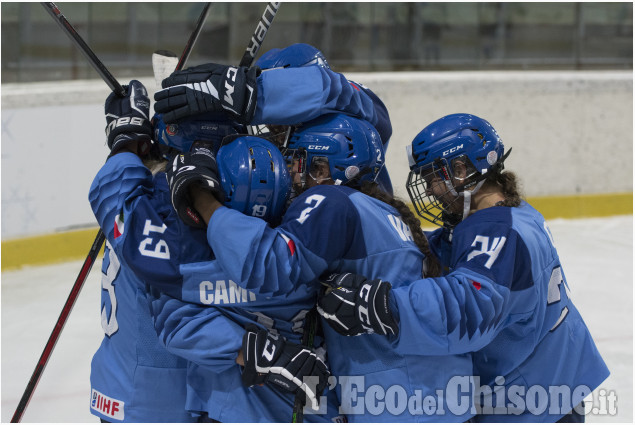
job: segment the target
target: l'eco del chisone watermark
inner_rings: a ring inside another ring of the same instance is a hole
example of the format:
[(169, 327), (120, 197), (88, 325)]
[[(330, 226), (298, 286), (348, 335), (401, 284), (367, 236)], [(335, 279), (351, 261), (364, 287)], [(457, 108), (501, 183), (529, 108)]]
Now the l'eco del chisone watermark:
[[(337, 389), (340, 396), (339, 414), (356, 415), (362, 414), (381, 415), (387, 413), (394, 415), (433, 415), (444, 416), (449, 413), (459, 416), (469, 413), (475, 415), (517, 415), (529, 413), (538, 416), (546, 414), (553, 415), (565, 415), (573, 410), (581, 414), (611, 416), (616, 415), (618, 398), (615, 390), (600, 389), (594, 392), (584, 384), (572, 388), (566, 385), (533, 386), (505, 385), (505, 378), (501, 376), (496, 378), (493, 385), (481, 385), (479, 376), (456, 376), (451, 378), (445, 389), (436, 389), (433, 394), (424, 395), (421, 389), (409, 390), (403, 386), (396, 384), (387, 386), (379, 385), (366, 386), (364, 376), (330, 376), (329, 381), (329, 391)], [(326, 397), (322, 395), (318, 412), (305, 406), (305, 414), (326, 414)], [(315, 380), (311, 377), (305, 377), (305, 384), (315, 389)]]

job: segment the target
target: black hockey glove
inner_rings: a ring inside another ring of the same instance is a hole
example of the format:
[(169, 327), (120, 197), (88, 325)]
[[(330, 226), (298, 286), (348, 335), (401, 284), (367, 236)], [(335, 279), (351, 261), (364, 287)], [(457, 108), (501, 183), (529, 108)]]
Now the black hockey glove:
[(173, 123), (182, 118), (209, 112), (225, 112), (232, 118), (241, 123), (246, 124), (250, 122), (255, 112), (257, 95), (257, 75), (260, 68), (234, 67), (212, 63), (189, 68), (185, 70), (175, 72), (162, 82), (163, 90), (156, 92), (154, 96), (156, 113), (162, 113), (165, 123)]
[(288, 342), (281, 336), (276, 335), (250, 324), (243, 338), (242, 349), (245, 366), (242, 375), (243, 384), (248, 386), (257, 385), (265, 383), (274, 385), (286, 391), (299, 394), (311, 402), (311, 406), (316, 411), (319, 407), (319, 399), (328, 384), (330, 372), (324, 361), (313, 351), (300, 345)]
[(128, 85), (123, 86), (127, 96), (121, 97), (112, 92), (105, 101), (105, 115), (107, 123), (105, 130), (107, 138), (107, 143), (112, 155), (134, 142), (139, 142), (139, 153), (147, 150), (151, 143), (151, 139), (153, 131), (149, 118), (150, 101), (146, 89), (143, 84), (136, 80), (132, 80)]
[(319, 297), (317, 310), (333, 329), (342, 335), (351, 336), (367, 333), (375, 333), (383, 335), (398, 334), (398, 326), (389, 308), (389, 296), (391, 284), (378, 279), (368, 280), (362, 276), (349, 273), (324, 275), (320, 279), (321, 283), (328, 287)]
[(195, 147), (188, 153), (180, 154), (175, 157), (171, 166), (167, 167), (166, 173), (171, 195), (171, 202), (178, 215), (185, 224), (195, 227), (205, 228), (204, 220), (194, 208), (189, 191), (190, 185), (197, 184), (201, 187), (209, 190), (219, 201), (223, 201), (223, 194), (219, 181), (216, 159), (208, 147)]

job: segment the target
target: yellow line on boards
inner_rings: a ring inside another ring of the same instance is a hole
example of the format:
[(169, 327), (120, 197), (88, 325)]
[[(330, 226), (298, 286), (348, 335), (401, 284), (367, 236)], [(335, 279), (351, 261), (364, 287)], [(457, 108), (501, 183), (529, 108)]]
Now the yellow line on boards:
[[(86, 258), (98, 231), (96, 227), (95, 228), (44, 235), (5, 241), (1, 245), (1, 266), (3, 272), (29, 265), (42, 265), (70, 261), (82, 260)], [(604, 217), (616, 215), (633, 215), (633, 193), (628, 193), (612, 194), (563, 196), (527, 198), (528, 202), (541, 212), (546, 219), (567, 218)], [(425, 230), (429, 230), (425, 221), (421, 220)]]

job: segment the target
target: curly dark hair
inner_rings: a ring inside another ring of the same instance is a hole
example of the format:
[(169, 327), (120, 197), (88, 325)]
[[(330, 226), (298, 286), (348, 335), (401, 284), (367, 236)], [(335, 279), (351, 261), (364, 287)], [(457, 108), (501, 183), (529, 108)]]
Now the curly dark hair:
[(491, 187), (497, 187), (502, 193), (505, 199), (497, 205), (499, 206), (514, 207), (518, 207), (523, 197), (520, 188), (520, 183), (514, 172), (501, 170), (492, 172), (485, 180), (484, 185)]

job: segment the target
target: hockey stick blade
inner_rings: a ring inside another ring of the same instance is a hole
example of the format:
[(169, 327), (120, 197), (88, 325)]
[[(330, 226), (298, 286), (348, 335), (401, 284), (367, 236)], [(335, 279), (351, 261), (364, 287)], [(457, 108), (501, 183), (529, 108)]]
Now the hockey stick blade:
[(157, 50), (152, 55), (152, 65), (155, 81), (159, 89), (162, 88), (161, 83), (166, 78), (176, 69), (179, 62), (179, 59), (175, 53), (167, 50)]
[(244, 66), (248, 67), (252, 65), (271, 25), (277, 13), (281, 3), (279, 2), (269, 2), (264, 11), (261, 17), (254, 33), (251, 38), (251, 40), (240, 62), (239, 66)]

